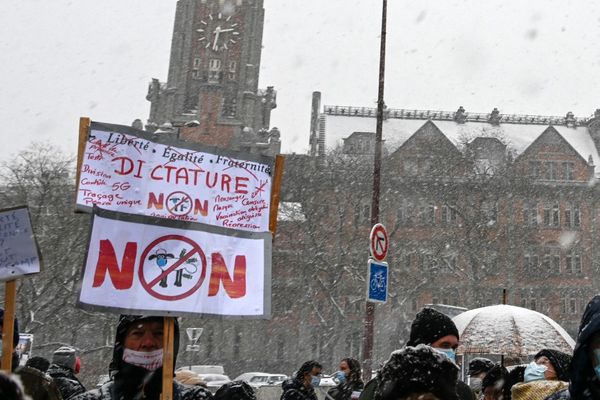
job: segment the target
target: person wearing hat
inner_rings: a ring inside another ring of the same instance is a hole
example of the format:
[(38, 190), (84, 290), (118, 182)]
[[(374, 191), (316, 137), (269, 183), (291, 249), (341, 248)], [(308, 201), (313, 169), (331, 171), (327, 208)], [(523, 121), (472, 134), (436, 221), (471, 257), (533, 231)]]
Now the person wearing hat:
[(68, 400), (73, 397), (87, 391), (84, 386), (78, 379), (75, 372), (78, 358), (74, 348), (67, 346), (63, 346), (54, 351), (52, 358), (52, 361), (47, 371), (48, 375), (54, 380), (64, 400)]
[[(112, 360), (109, 365), (110, 381), (98, 388), (74, 397), (73, 400), (160, 400), (162, 394), (163, 356), (163, 330), (164, 318), (156, 316), (126, 315), (121, 315), (118, 322)], [(198, 400), (211, 399), (213, 395), (201, 386), (184, 386), (174, 380), (173, 385), (173, 400)], [(179, 345), (179, 324), (175, 318), (173, 353), (174, 361), (175, 366)], [(175, 375), (172, 369), (169, 374)]]
[(213, 400), (256, 400), (256, 395), (254, 390), (247, 382), (243, 381), (231, 381), (221, 386), (215, 393)]
[(487, 372), (494, 367), (494, 363), (490, 360), (486, 358), (481, 357), (477, 357), (470, 360), (468, 373), (469, 375), (469, 385), (471, 389), (475, 394), (478, 398), (481, 394), (482, 390), (482, 381), (486, 375)]
[(415, 347), (409, 346), (397, 351), (393, 352), (379, 373), (377, 385), (374, 395), (374, 400), (410, 400), (414, 399), (425, 400), (458, 400), (457, 387), (459, 369), (450, 359), (440, 352), (427, 345), (420, 344)]
[(482, 379), (481, 386), (482, 390), (482, 400), (510, 400), (510, 387), (506, 387), (508, 372), (506, 368), (500, 365), (493, 365), (493, 367), (487, 371), (486, 375)]
[(20, 379), (23, 385), (26, 396), (27, 395), (33, 400), (62, 400), (62, 396), (55, 382), (50, 376), (46, 374), (50, 364), (50, 361), (42, 357), (36, 356), (28, 359), (25, 365), (16, 369), (15, 373)]
[(548, 349), (543, 349), (534, 356), (534, 361), (527, 365), (524, 372), (524, 381), (513, 386), (511, 390), (513, 400), (544, 400), (548, 397), (567, 388), (569, 379), (568, 372), (571, 356), (558, 350)]
[[(426, 307), (419, 312), (412, 323), (409, 338), (405, 346), (414, 347), (423, 344), (430, 346), (439, 352), (444, 354), (452, 363), (456, 363), (456, 358), (455, 351), (459, 343), (459, 335), (458, 330), (451, 318), (440, 312), (432, 308)], [(476, 400), (476, 397), (467, 384), (458, 379), (456, 387), (458, 398), (460, 400)], [(379, 375), (366, 385), (365, 390), (361, 393), (360, 400), (372, 400)]]

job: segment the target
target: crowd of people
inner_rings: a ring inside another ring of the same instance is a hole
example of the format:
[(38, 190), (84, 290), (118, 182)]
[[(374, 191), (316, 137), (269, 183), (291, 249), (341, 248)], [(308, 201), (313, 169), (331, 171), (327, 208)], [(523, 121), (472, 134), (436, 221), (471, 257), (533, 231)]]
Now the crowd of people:
[[(361, 365), (355, 358), (345, 358), (340, 361), (338, 370), (334, 375), (338, 384), (326, 392), (325, 397), (330, 400), (600, 400), (600, 296), (596, 296), (589, 303), (584, 312), (573, 354), (566, 354), (555, 349), (540, 349), (528, 365), (508, 367), (485, 358), (474, 358), (469, 362), (467, 384), (459, 378), (459, 368), (456, 363), (456, 351), (461, 336), (451, 318), (431, 308), (425, 308), (418, 313), (411, 326), (410, 336), (405, 347), (394, 352), (372, 380), (365, 384), (361, 378)], [(162, 392), (163, 364), (163, 317), (122, 315), (118, 322), (112, 360), (109, 365), (110, 380), (100, 387), (87, 392), (77, 375), (82, 364), (74, 348), (63, 345), (54, 352), (51, 361), (38, 357), (31, 357), (24, 366), (14, 368), (12, 374), (0, 373), (0, 399), (13, 400), (160, 400)], [(173, 383), (173, 400), (257, 400), (255, 391), (247, 382), (235, 381), (225, 384), (213, 394), (204, 387), (201, 381), (180, 375)], [(293, 377), (283, 382), (281, 400), (318, 400), (316, 391), (321, 379), (322, 365), (317, 361), (311, 360), (303, 363)], [(176, 359), (179, 346), (179, 326), (175, 320), (174, 355)]]

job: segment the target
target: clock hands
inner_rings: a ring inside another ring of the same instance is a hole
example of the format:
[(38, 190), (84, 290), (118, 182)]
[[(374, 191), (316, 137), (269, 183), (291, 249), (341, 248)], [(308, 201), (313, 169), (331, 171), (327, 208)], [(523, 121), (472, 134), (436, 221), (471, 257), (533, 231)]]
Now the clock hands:
[[(218, 43), (219, 37), (221, 33), (229, 32), (235, 31), (235, 29), (233, 28), (223, 29), (219, 26), (217, 26), (213, 32), (215, 36), (213, 41), (212, 48), (213, 50), (218, 51), (219, 48)], [(236, 33), (234, 32), (234, 36)], [(227, 48), (226, 45), (225, 48)]]

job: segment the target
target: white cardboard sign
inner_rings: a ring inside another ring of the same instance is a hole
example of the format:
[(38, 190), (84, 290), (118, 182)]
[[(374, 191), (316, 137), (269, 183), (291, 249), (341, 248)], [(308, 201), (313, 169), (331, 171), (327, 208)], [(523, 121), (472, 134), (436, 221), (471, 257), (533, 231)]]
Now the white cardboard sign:
[(271, 233), (238, 232), (235, 237), (222, 228), (205, 225), (113, 212), (95, 208), (87, 255), (84, 268), (79, 301), (80, 307), (134, 313), (150, 313), (158, 315), (207, 314), (226, 316), (269, 317), (270, 311)]
[(273, 158), (220, 150), (196, 144), (181, 142), (123, 126), (92, 122), (82, 157), (76, 202), (78, 211), (91, 211), (93, 205), (120, 212), (202, 223), (234, 229), (256, 232), (269, 232), (269, 217), (273, 162)]
[(41, 262), (30, 219), (28, 208), (24, 206), (20, 207), (7, 209), (0, 211), (0, 281), (11, 280), (21, 276), (40, 272), (40, 266)]

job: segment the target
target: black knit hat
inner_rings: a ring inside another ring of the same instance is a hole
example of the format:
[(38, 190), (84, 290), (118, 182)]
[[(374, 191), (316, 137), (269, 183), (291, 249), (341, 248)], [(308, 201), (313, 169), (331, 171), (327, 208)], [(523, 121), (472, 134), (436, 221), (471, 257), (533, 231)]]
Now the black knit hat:
[(254, 389), (247, 383), (243, 381), (231, 381), (221, 386), (215, 393), (213, 400), (256, 400), (256, 395)]
[(503, 387), (508, 373), (507, 369), (504, 367), (499, 365), (495, 365), (487, 371), (486, 376), (482, 380), (482, 389), (492, 386), (499, 388)]
[(416, 394), (431, 393), (441, 399), (448, 400), (458, 400), (457, 391), (458, 367), (443, 354), (427, 345), (419, 345), (415, 347), (406, 347), (393, 353), (380, 372), (378, 378), (379, 378), (375, 393), (374, 400), (394, 400)]
[(494, 363), (490, 360), (486, 358), (481, 357), (477, 357), (472, 359), (469, 363), (469, 367), (468, 374), (471, 375), (475, 375), (479, 374), (483, 372), (487, 372), (494, 367)]
[(543, 349), (537, 353), (534, 357), (535, 360), (543, 356), (545, 356), (549, 359), (555, 370), (557, 375), (557, 380), (568, 382), (569, 380), (569, 366), (571, 362), (572, 357), (569, 355), (560, 351), (552, 349)]
[[(15, 316), (14, 320), (13, 339), (13, 348), (16, 348), (19, 342), (19, 333), (18, 320)], [(0, 328), (4, 327), (3, 326), (3, 323), (4, 309), (0, 308)]]
[(52, 358), (52, 363), (63, 367), (68, 369), (72, 371), (75, 369), (76, 361), (76, 351), (74, 348), (67, 346), (63, 346), (58, 349), (54, 351)]
[(444, 336), (453, 335), (459, 338), (459, 333), (452, 319), (444, 314), (431, 308), (423, 308), (416, 316), (411, 326), (410, 336), (409, 341), (405, 344), (408, 346), (415, 346), (421, 344), (431, 345), (433, 343)]

